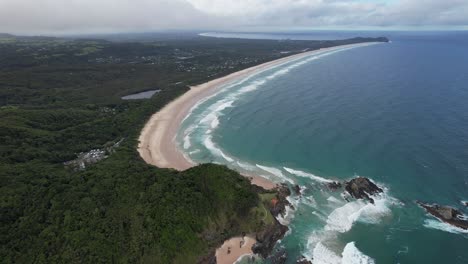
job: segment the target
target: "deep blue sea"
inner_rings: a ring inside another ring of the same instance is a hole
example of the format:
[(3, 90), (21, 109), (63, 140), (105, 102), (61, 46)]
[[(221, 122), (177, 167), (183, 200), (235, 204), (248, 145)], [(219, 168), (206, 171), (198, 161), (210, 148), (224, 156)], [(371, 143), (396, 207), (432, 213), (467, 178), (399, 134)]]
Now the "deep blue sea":
[[(430, 216), (415, 204), (415, 200), (453, 206), (468, 212), (461, 202), (468, 199), (468, 32), (305, 32), (295, 34), (287, 33), (269, 34), (223, 33), (217, 37), (242, 37), (278, 39), (334, 39), (355, 36), (388, 36), (392, 42), (322, 53), (275, 67), (224, 87), (214, 96), (200, 103), (184, 122), (177, 138), (181, 149), (192, 159), (198, 162), (217, 162), (246, 173), (254, 173), (289, 185), (298, 184), (304, 188), (302, 196), (291, 196), (290, 200), (295, 208), (279, 221), (289, 224), (291, 231), (276, 247), (288, 250), (290, 264), (302, 255), (312, 259), (314, 264), (327, 263), (468, 263), (468, 232), (447, 225)], [(360, 201), (347, 202), (340, 194), (329, 191), (322, 183), (331, 180), (347, 180), (357, 175), (368, 177), (385, 188), (385, 193), (377, 197), (375, 205)]]

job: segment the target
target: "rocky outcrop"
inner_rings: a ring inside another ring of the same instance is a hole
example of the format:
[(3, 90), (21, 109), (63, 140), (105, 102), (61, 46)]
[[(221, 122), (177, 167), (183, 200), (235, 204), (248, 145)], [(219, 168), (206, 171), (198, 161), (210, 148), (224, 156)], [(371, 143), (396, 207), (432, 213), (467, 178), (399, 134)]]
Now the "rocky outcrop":
[(283, 238), (285, 234), (288, 230), (288, 227), (282, 225), (277, 221), (275, 219), (275, 224), (271, 225), (262, 231), (256, 234), (256, 238), (257, 242), (253, 245), (252, 249), (254, 253), (261, 255), (263, 258), (267, 258), (269, 256), (278, 240)]
[(432, 215), (442, 221), (453, 226), (467, 230), (468, 230), (468, 218), (463, 215), (458, 209), (448, 206), (442, 206), (435, 204), (431, 204), (433, 205), (423, 203), (417, 200), (417, 204), (419, 205)]
[(274, 254), (270, 255), (266, 261), (267, 263), (276, 264), (285, 264), (288, 256), (287, 253), (288, 252), (284, 249), (279, 249), (281, 250), (277, 250)]
[(336, 191), (342, 188), (342, 183), (336, 181), (332, 181), (334, 182), (327, 183), (327, 186), (330, 190), (335, 191)]
[(353, 197), (357, 199), (366, 199), (372, 203), (374, 203), (374, 200), (369, 196), (379, 193), (383, 192), (383, 190), (367, 178), (363, 177), (357, 177), (348, 182), (345, 182), (345, 190)]
[(301, 194), (301, 187), (299, 185), (295, 185), (294, 187), (294, 191), (296, 195), (300, 196)]
[(279, 223), (275, 218), (279, 215), (284, 215), (286, 211), (286, 207), (291, 205), (287, 199), (287, 197), (291, 195), (290, 189), (286, 184), (282, 184), (276, 188), (276, 202), (269, 208), (271, 213), (274, 217), (274, 224), (267, 227), (261, 232), (257, 232), (256, 237), (257, 242), (252, 248), (253, 252), (260, 255), (266, 259), (271, 253), (277, 241), (283, 238), (288, 229), (289, 228)]
[(275, 217), (279, 215), (284, 215), (286, 210), (286, 206), (292, 206), (286, 198), (291, 195), (291, 194), (290, 190), (288, 186), (284, 184), (283, 184), (277, 187), (277, 193), (276, 198), (277, 196), (277, 202), (270, 208), (271, 214)]
[(297, 264), (312, 264), (312, 262), (308, 260), (308, 259), (303, 256), (297, 260), (296, 263)]

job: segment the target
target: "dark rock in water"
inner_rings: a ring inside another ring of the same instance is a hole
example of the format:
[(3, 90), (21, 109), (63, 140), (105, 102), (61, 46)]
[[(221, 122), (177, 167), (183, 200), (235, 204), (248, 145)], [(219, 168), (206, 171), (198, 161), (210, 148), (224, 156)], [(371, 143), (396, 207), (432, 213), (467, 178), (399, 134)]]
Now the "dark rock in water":
[(336, 181), (329, 183), (327, 183), (327, 186), (330, 190), (335, 191), (342, 188), (342, 184), (339, 182), (334, 182)]
[(294, 192), (295, 190), (296, 195), (301, 195), (301, 189), (299, 185), (295, 185), (294, 188)]
[(462, 201), (462, 204), (466, 207), (468, 207), (468, 201)]
[(267, 262), (267, 263), (276, 264), (282, 264), (286, 263), (287, 257), (287, 251), (284, 249), (282, 249), (275, 252), (275, 253), (268, 257)]
[(467, 230), (468, 230), (468, 218), (464, 217), (464, 216), (460, 211), (455, 208), (448, 206), (442, 206), (435, 204), (431, 205), (427, 204), (417, 201), (417, 204), (426, 210), (426, 211), (440, 220), (453, 226)]
[(300, 257), (302, 258), (299, 258), (296, 262), (296, 264), (312, 264), (312, 262), (308, 260), (303, 256)]
[(256, 234), (256, 238), (257, 242), (253, 245), (252, 249), (255, 254), (260, 254), (263, 258), (267, 258), (270, 253), (273, 249), (275, 245), (278, 240), (283, 238), (288, 229), (288, 227), (281, 225), (279, 222), (275, 221), (275, 224), (270, 226), (261, 232)]
[(370, 201), (372, 203), (374, 203), (374, 200), (368, 195), (371, 195), (383, 192), (383, 190), (367, 178), (363, 177), (357, 177), (348, 182), (345, 182), (345, 188), (348, 193), (353, 197), (357, 199), (366, 199)]

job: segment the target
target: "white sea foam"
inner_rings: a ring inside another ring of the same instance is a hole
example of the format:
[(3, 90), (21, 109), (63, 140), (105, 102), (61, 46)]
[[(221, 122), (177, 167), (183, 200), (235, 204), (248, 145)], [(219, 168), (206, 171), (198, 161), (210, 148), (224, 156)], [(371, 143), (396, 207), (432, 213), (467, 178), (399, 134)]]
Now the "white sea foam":
[(191, 139), (189, 135), (186, 135), (183, 140), (183, 148), (186, 149), (190, 148), (191, 147), (191, 143), (190, 139)]
[(373, 224), (379, 223), (382, 218), (387, 215), (391, 214), (391, 211), (388, 207), (389, 200), (386, 199), (386, 194), (381, 194), (383, 195), (373, 196), (374, 204), (370, 203), (360, 200), (349, 202), (344, 205), (340, 207), (335, 209), (328, 217), (326, 227), (325, 225), (325, 230), (332, 231), (336, 231), (342, 233), (349, 231), (352, 227), (354, 223), (358, 220), (362, 222)]
[(313, 174), (298, 170), (293, 169), (286, 167), (282, 167), (289, 173), (297, 176), (309, 178), (316, 181), (324, 183), (330, 183), (334, 181), (327, 179), (317, 176)]
[(442, 222), (438, 220), (432, 219), (426, 219), (424, 222), (424, 227), (432, 229), (436, 229), (439, 230), (456, 234), (468, 234), (468, 230), (464, 230), (464, 229), (453, 226), (447, 223)]
[(342, 254), (342, 264), (374, 264), (375, 262), (373, 259), (368, 256), (364, 254), (356, 247), (354, 242), (349, 242), (345, 247)]
[(284, 215), (279, 214), (276, 218), (282, 225), (289, 225), (289, 224), (293, 217), (294, 217), (292, 208), (290, 206), (286, 206)]
[[(346, 48), (341, 48), (333, 51), (320, 51), (309, 56), (290, 60), (272, 67), (260, 70), (251, 75), (223, 86), (215, 93), (199, 102), (191, 108), (188, 115), (184, 118), (183, 123), (198, 108), (203, 105), (209, 100), (217, 96), (222, 93), (227, 93), (222, 99), (216, 102), (203, 111), (199, 116), (197, 123), (206, 124), (203, 126), (197, 126), (196, 128), (206, 129), (199, 134), (211, 135), (220, 124), (219, 116), (223, 113), (220, 113), (227, 108), (233, 107), (233, 103), (243, 95), (252, 91), (256, 90), (270, 80), (287, 73), (291, 70), (313, 60), (344, 50)], [(204, 142), (207, 148), (215, 155), (220, 156), (232, 163), (232, 158), (228, 156), (220, 149), (214, 145), (210, 138), (206, 138)], [(185, 133), (183, 140), (183, 148), (188, 149), (194, 144), (191, 137), (192, 131), (189, 133)], [(323, 182), (329, 182), (329, 180), (308, 173), (307, 176), (301, 176), (311, 178)], [(284, 176), (280, 171), (282, 180), (292, 183), (294, 181)], [(273, 71), (265, 77), (256, 78), (263, 73)], [(277, 171), (273, 174), (278, 176)], [(303, 174), (304, 172), (297, 171)], [(272, 173), (271, 170), (267, 172)]]
[(257, 167), (267, 172), (268, 172), (277, 177), (292, 184), (294, 184), (294, 181), (293, 181), (284, 175), (281, 170), (277, 169), (278, 168), (264, 166), (257, 164), (256, 165)]
[(337, 254), (326, 247), (320, 242), (318, 242), (313, 250), (313, 258), (314, 264), (339, 264), (341, 263), (341, 259)]
[(205, 147), (213, 154), (223, 158), (227, 161), (229, 162), (233, 162), (234, 160), (234, 159), (225, 154), (220, 148), (218, 148), (212, 140), (212, 136), (210, 135), (205, 138), (204, 143)]
[(190, 136), (193, 131), (197, 128), (197, 125), (191, 125), (184, 131), (184, 135), (185, 135), (183, 139), (183, 148), (186, 149), (190, 148), (191, 146), (191, 136)]
[(201, 150), (197, 149), (193, 151), (191, 151), (190, 150), (189, 155), (192, 155), (201, 152), (199, 151)]
[(219, 120), (217, 116), (214, 118), (213, 119), (210, 124), (211, 128), (214, 129), (219, 125)]
[(238, 161), (237, 160), (237, 165), (243, 169), (249, 171), (251, 171), (255, 170), (256, 167), (250, 164)]
[(325, 246), (320, 242), (318, 242), (315, 247), (313, 251), (313, 263), (316, 264), (375, 264), (375, 261), (370, 257), (364, 254), (356, 247), (354, 242), (351, 242), (346, 245), (341, 255), (343, 256), (340, 256)]
[(318, 212), (317, 211), (313, 211), (312, 214), (316, 216), (322, 221), (326, 221), (327, 219), (327, 218)]
[(255, 254), (250, 254), (246, 253), (248, 254), (244, 254), (239, 257), (233, 264), (237, 264), (245, 262), (243, 261), (249, 259), (251, 259), (249, 258), (254, 257), (254, 259), (258, 259), (257, 258)]
[(339, 200), (335, 197), (333, 196), (331, 196), (327, 198), (327, 201), (334, 203), (342, 204), (341, 203), (343, 202)]
[(217, 117), (217, 114), (213, 112), (210, 113), (203, 117), (200, 121), (200, 123), (203, 123), (207, 124), (211, 123), (212, 120)]
[(246, 93), (257, 90), (259, 87), (266, 83), (266, 79), (259, 79), (246, 86), (244, 86), (240, 89), (238, 91), (235, 95), (238, 97), (238, 96), (243, 94)]
[(314, 197), (312, 196), (305, 196), (302, 198), (302, 202), (306, 205), (311, 206), (309, 207), (315, 208), (317, 207), (317, 203)]
[(234, 101), (232, 100), (229, 100), (225, 101), (220, 101), (220, 103), (215, 105), (217, 107), (214, 110), (214, 112), (219, 112), (225, 110), (227, 108), (231, 108), (233, 105)]

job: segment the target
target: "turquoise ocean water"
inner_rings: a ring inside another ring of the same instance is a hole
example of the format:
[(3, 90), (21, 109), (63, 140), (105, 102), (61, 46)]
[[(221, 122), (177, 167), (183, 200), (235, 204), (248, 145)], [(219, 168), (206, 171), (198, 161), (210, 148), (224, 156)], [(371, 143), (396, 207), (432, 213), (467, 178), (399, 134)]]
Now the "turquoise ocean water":
[[(468, 263), (468, 232), (451, 227), (428, 215), (413, 202), (417, 200), (454, 206), (466, 211), (460, 202), (468, 199), (468, 33), (460, 32), (393, 32), (388, 34), (393, 42), (321, 53), (272, 68), (223, 87), (220, 92), (197, 105), (184, 122), (176, 140), (181, 148), (193, 161), (222, 163), (242, 172), (258, 174), (278, 182), (298, 184), (304, 188), (302, 197), (291, 195), (290, 199), (295, 208), (279, 221), (289, 224), (291, 231), (276, 247), (287, 249), (290, 264), (302, 255), (314, 260), (313, 264), (326, 263)], [(359, 201), (346, 202), (339, 193), (331, 192), (322, 186), (325, 181), (350, 179), (356, 175), (368, 177), (385, 188), (385, 194), (377, 197), (375, 206)], [(313, 39), (318, 37), (312, 33), (302, 33), (297, 35), (271, 34), (269, 38)], [(337, 34), (337, 38), (347, 34), (357, 34), (348, 32)], [(332, 31), (327, 37), (334, 38)]]

